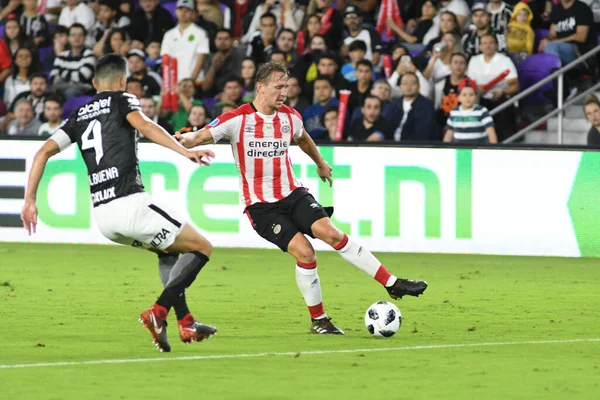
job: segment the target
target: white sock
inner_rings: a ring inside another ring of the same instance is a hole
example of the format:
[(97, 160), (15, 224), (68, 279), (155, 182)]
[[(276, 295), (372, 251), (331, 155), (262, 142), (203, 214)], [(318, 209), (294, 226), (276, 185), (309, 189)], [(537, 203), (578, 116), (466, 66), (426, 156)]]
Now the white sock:
[(362, 246), (354, 242), (345, 234), (344, 238), (340, 244), (334, 248), (343, 258), (354, 266), (372, 277), (384, 286), (389, 287), (397, 280), (397, 277), (391, 274), (371, 252)]
[(312, 264), (303, 264), (303, 266), (297, 265), (296, 268), (296, 282), (305, 300), (312, 318), (315, 319), (326, 317), (323, 307), (322, 300), (322, 296), (319, 278), (317, 272), (316, 263)]

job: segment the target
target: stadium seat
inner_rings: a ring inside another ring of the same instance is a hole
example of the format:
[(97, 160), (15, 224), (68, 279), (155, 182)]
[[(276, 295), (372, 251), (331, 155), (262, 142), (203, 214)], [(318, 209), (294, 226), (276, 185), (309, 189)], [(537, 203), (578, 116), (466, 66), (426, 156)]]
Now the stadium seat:
[(72, 98), (66, 101), (64, 105), (63, 106), (63, 118), (67, 118), (71, 113), (84, 104), (93, 98), (93, 96), (80, 96), (78, 97)]
[(49, 56), (53, 49), (52, 46), (47, 46), (49, 47), (43, 47), (38, 49), (39, 53), (39, 56), (40, 60), (44, 60), (45, 59)]
[[(524, 59), (517, 68), (519, 77), (520, 90), (522, 91), (530, 87), (548, 76), (556, 70), (561, 68), (561, 64), (560, 60), (556, 55), (541, 53), (539, 54), (534, 54)], [(523, 102), (530, 104), (551, 104), (551, 100), (547, 98), (543, 95), (544, 92), (553, 89), (554, 85), (551, 81), (525, 98)]]
[(547, 29), (536, 29), (535, 31), (534, 48), (533, 50), (535, 54), (536, 53), (539, 46), (540, 41), (548, 36), (549, 30)]
[(178, 20), (176, 18), (176, 2), (167, 2), (160, 5), (168, 11), (169, 11), (172, 16), (174, 20)]
[(5, 26), (4, 25), (0, 25), (0, 38), (4, 38), (5, 28)]
[(214, 108), (218, 101), (216, 98), (212, 98), (210, 97), (208, 98), (204, 98), (203, 97), (202, 102), (206, 108), (207, 108), (209, 113), (212, 113), (213, 108)]

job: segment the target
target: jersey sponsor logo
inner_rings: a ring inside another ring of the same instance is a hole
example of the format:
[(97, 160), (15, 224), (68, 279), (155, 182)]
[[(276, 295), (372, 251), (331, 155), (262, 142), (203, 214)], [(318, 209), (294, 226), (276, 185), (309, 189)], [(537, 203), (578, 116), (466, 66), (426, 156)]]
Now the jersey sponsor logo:
[(91, 198), (94, 205), (107, 200), (111, 199), (116, 198), (115, 187), (110, 187), (112, 188), (105, 189), (95, 192), (91, 193)]
[(162, 231), (157, 234), (150, 243), (153, 247), (157, 248), (170, 237), (171, 232), (168, 230), (163, 228)]
[(214, 127), (218, 125), (220, 121), (219, 118), (215, 118), (212, 122), (207, 125), (210, 127)]
[(117, 167), (112, 167), (100, 171), (96, 173), (92, 173), (89, 177), (90, 187), (106, 181), (118, 178), (119, 174)]
[(112, 97), (108, 97), (107, 99), (101, 99), (92, 103), (85, 104), (85, 105), (79, 108), (77, 121), (89, 119), (97, 117), (103, 114), (109, 114)]
[(257, 158), (265, 158), (280, 157), (285, 155), (288, 149), (288, 145), (287, 141), (283, 140), (270, 140), (250, 140), (248, 143), (248, 147), (247, 156)]

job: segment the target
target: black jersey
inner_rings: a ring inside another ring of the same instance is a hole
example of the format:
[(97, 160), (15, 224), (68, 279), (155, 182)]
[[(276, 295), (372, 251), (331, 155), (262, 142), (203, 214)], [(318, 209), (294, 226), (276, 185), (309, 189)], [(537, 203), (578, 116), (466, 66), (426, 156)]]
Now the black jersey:
[(107, 203), (117, 198), (144, 191), (138, 166), (137, 149), (138, 133), (129, 123), (126, 118), (129, 113), (135, 111), (141, 111), (140, 102), (135, 96), (125, 92), (113, 92), (105, 91), (94, 96), (92, 100), (75, 110), (61, 128), (69, 137), (72, 143), (77, 143), (87, 167), (90, 186), (91, 198), (94, 206)]

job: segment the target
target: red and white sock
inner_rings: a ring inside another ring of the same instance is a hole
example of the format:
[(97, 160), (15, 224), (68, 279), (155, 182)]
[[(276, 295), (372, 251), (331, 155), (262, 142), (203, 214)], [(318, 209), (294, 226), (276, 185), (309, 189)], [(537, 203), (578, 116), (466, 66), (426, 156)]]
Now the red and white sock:
[(317, 273), (316, 262), (307, 264), (305, 263), (297, 262), (296, 269), (296, 282), (304, 298), (312, 319), (317, 319), (326, 317), (322, 302), (322, 296), (319, 277)]
[(354, 242), (345, 234), (341, 243), (333, 248), (343, 257), (343, 258), (354, 266), (372, 277), (384, 286), (387, 287), (393, 285), (397, 278), (396, 276), (392, 275), (372, 253), (362, 246)]

